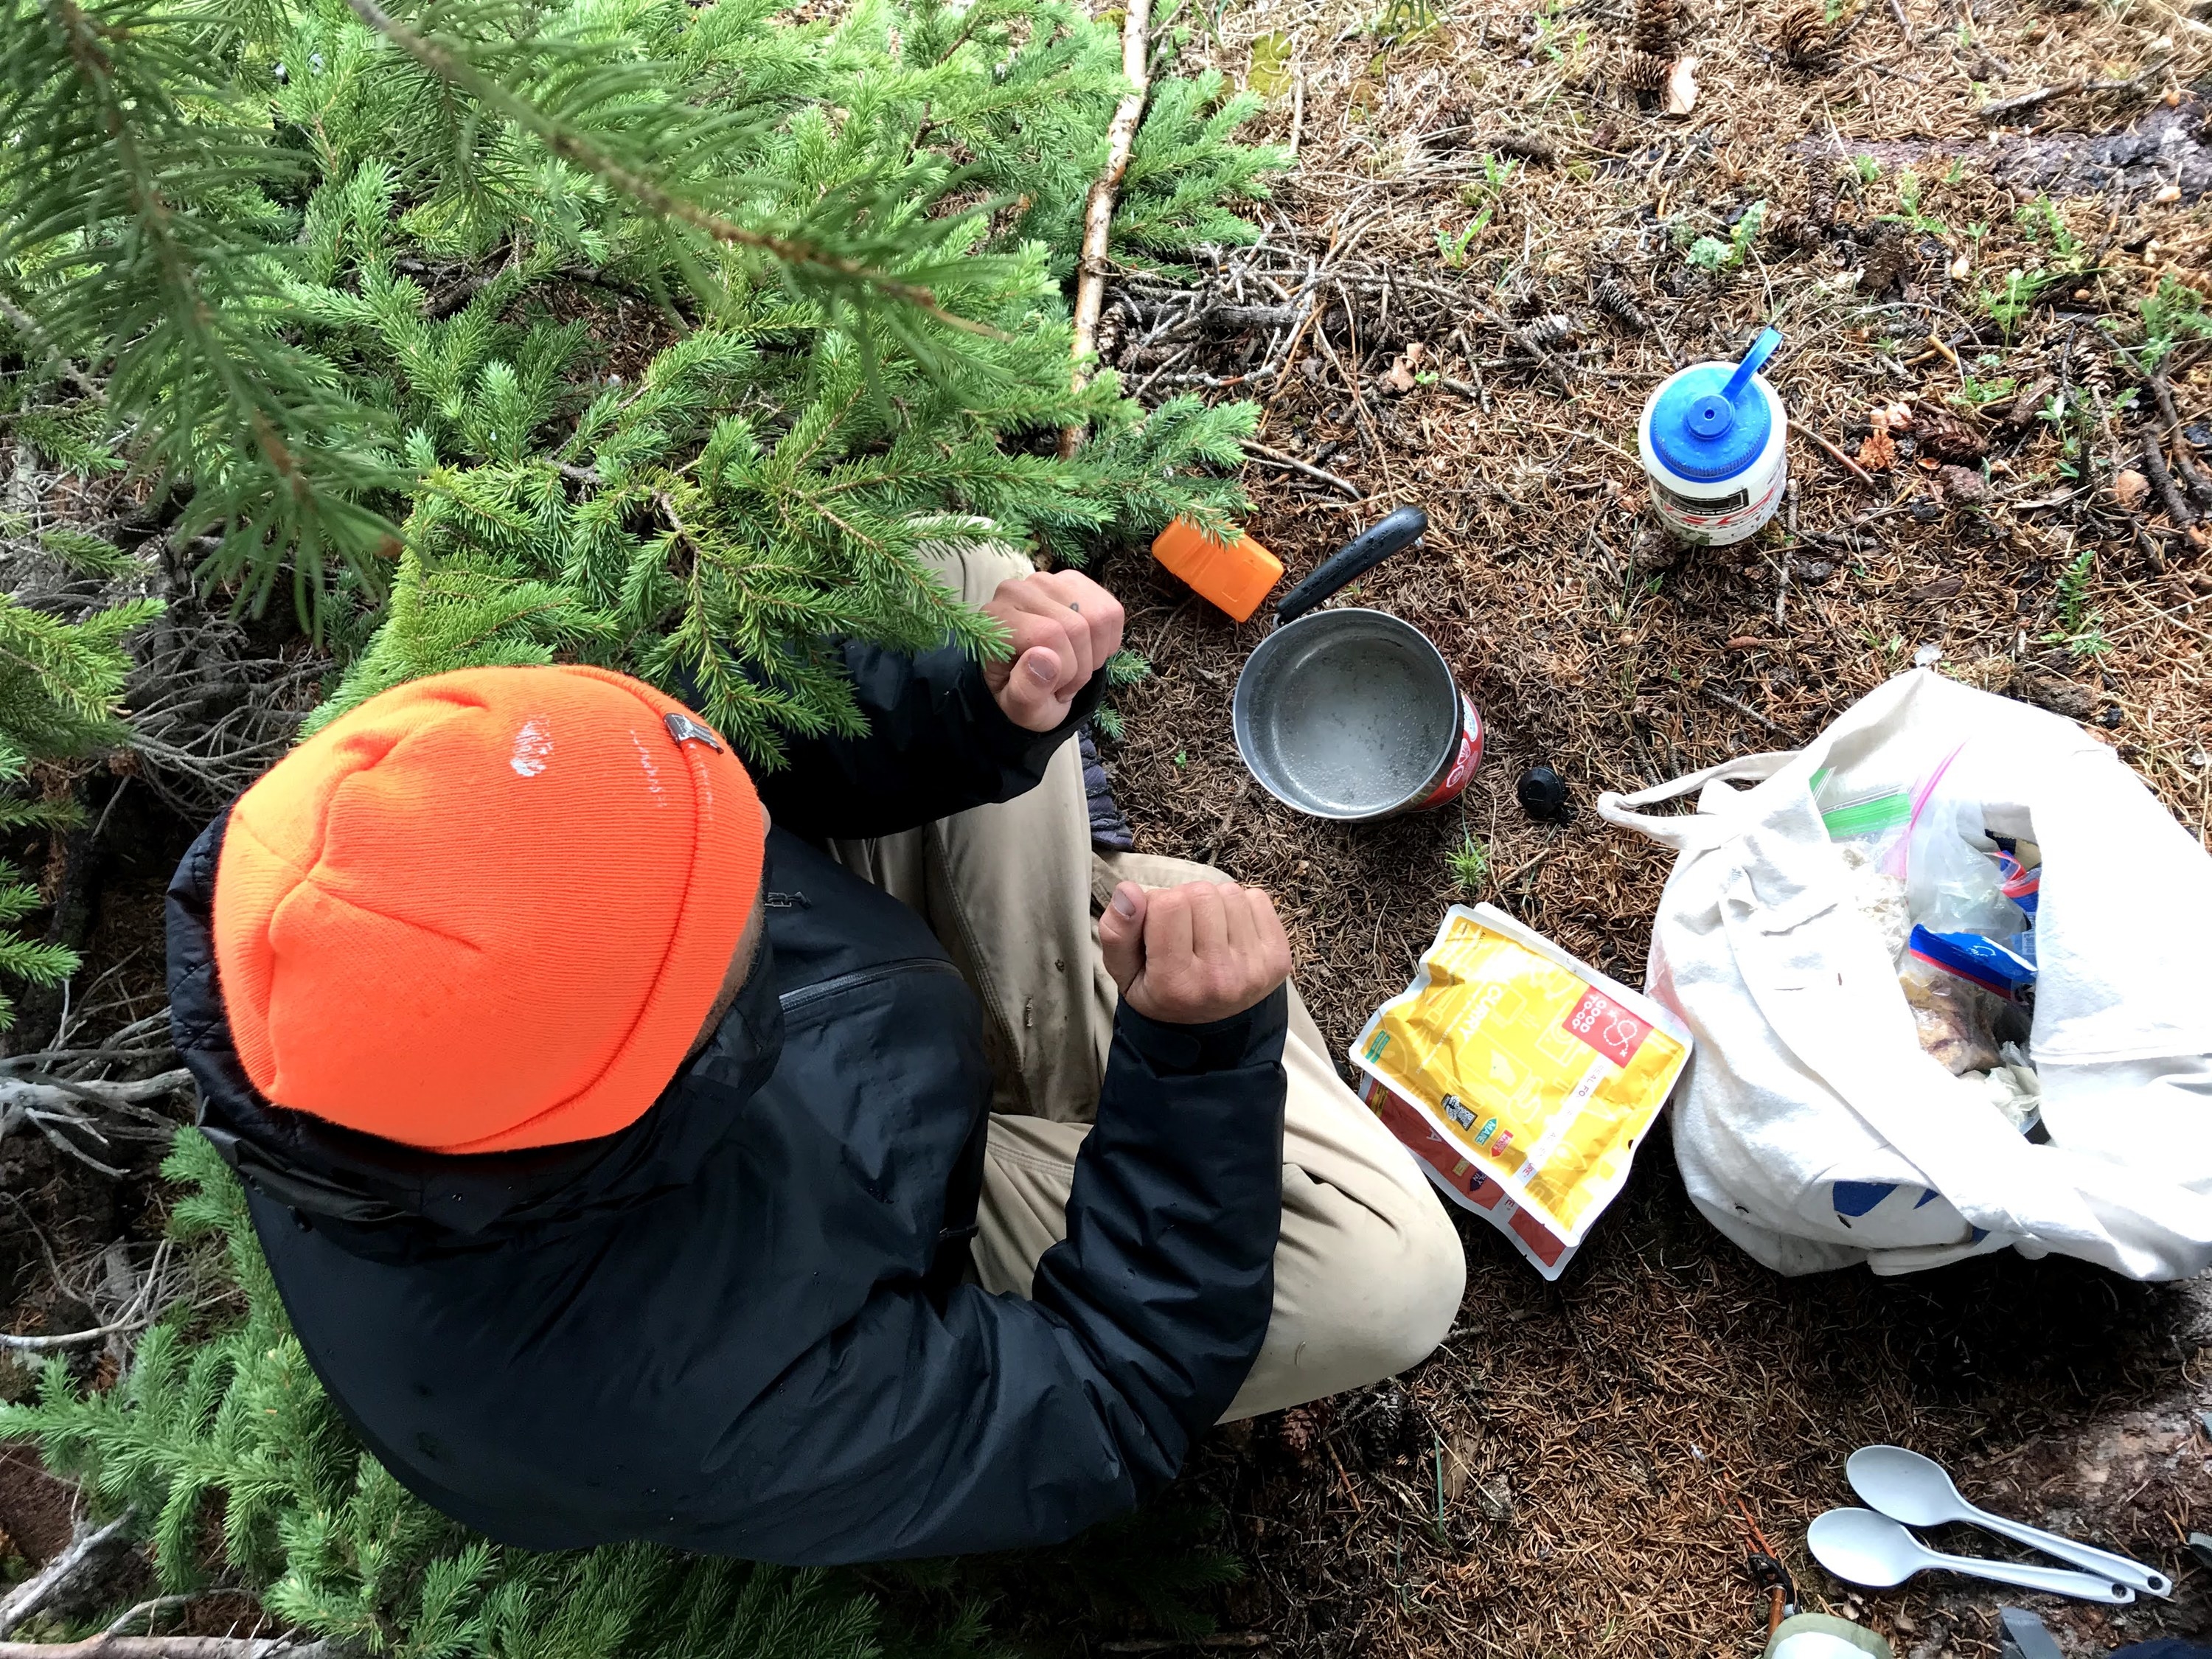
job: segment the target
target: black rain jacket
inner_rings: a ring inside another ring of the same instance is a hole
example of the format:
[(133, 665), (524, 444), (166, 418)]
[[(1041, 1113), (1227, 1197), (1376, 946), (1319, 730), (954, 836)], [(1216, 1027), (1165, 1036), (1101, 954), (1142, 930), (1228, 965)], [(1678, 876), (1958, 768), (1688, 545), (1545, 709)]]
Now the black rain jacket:
[(974, 665), (951, 649), (911, 658), (850, 644), (845, 653), (872, 735), (804, 742), (761, 788), (769, 809), (768, 952), (715, 1036), (634, 1125), (611, 1137), (532, 1151), (462, 1157), (425, 1153), (276, 1107), (253, 1090), (231, 1044), (211, 950), (210, 913), (223, 819), (194, 843), (167, 894), (173, 1037), (201, 1087), (201, 1126), (245, 1181), (252, 1218), (294, 1329), (333, 1401), (379, 1459), (416, 1494), (501, 1541), (544, 1550), (634, 1540), (779, 1563), (812, 1564), (945, 1554), (1054, 1542), (1124, 1510), (1168, 1480), (1246, 1376), (1268, 1323), (1279, 1211), (1285, 994), (1210, 1027), (1172, 1027), (1120, 1010), (1094, 1129), (1077, 1161), (1066, 1240), (1042, 1258), (1027, 1302), (962, 1282), (980, 1184), (989, 1085), (978, 1002), (916, 915), (835, 865), (811, 840), (887, 834), (1028, 790), (1071, 729), (1030, 734), (1003, 717)]

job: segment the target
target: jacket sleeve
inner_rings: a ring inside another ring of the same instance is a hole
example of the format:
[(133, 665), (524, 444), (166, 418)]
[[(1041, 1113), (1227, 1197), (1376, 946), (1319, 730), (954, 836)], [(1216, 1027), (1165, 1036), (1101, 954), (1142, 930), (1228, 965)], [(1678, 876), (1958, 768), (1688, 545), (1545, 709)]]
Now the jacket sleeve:
[(1176, 1475), (1194, 1438), (1218, 1419), (1247, 1376), (1269, 1324), (1280, 1212), (1285, 995), (1280, 991), (1249, 1012), (1205, 1028), (1163, 1026), (1121, 1008), (1096, 1121), (1076, 1161), (1066, 1237), (1039, 1261), (1031, 1300), (961, 1286), (940, 1310), (905, 1286), (882, 1286), (858, 1317), (802, 1359), (747, 1416), (744, 1438), (763, 1449), (747, 1516), (716, 1545), (753, 1559), (809, 1565), (966, 1553), (1057, 1542), (1131, 1507)]
[(786, 764), (758, 778), (759, 793), (777, 823), (805, 838), (878, 836), (910, 829), (975, 806), (1011, 799), (1036, 785), (1055, 750), (1097, 707), (1105, 691), (1103, 671), (1075, 698), (1068, 720), (1049, 732), (1028, 732), (1007, 718), (986, 685), (981, 664), (955, 646), (914, 656), (850, 640), (842, 646), (848, 672), (870, 730), (858, 738), (830, 735), (799, 738), (790, 744)]

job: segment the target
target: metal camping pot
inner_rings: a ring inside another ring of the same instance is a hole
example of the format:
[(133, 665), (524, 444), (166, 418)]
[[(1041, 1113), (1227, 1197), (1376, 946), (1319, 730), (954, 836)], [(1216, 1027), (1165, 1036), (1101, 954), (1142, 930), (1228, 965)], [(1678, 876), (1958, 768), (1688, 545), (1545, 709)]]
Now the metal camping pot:
[(1232, 728), (1240, 756), (1255, 780), (1279, 800), (1312, 816), (1346, 822), (1374, 819), (1439, 805), (1460, 795), (1479, 764), (1484, 743), (1480, 717), (1432, 641), (1409, 623), (1382, 611), (1351, 607), (1306, 614), (1394, 553), (1415, 544), (1428, 526), (1424, 511), (1400, 507), (1327, 560), (1276, 605), (1277, 627), (1254, 651), (1240, 672), (1232, 702)]

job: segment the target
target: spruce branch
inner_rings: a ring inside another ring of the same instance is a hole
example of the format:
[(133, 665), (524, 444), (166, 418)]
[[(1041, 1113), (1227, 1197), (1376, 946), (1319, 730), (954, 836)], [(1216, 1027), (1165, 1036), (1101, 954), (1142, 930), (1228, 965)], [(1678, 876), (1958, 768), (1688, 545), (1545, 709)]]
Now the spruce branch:
[(556, 155), (658, 214), (691, 227), (719, 242), (749, 249), (793, 270), (817, 272), (842, 287), (867, 289), (913, 306), (939, 322), (967, 332), (985, 336), (994, 332), (985, 325), (946, 312), (930, 287), (904, 281), (803, 240), (750, 228), (690, 201), (643, 171), (617, 160), (592, 141), (476, 68), (457, 44), (423, 36), (395, 18), (373, 0), (346, 0), (354, 14), (430, 72), (529, 131)]

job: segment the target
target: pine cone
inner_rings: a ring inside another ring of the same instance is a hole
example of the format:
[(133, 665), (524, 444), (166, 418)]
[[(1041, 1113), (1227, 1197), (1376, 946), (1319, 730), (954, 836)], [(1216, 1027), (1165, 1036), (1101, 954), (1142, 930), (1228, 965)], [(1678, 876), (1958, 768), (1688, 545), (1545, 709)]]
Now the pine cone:
[(1623, 82), (1627, 89), (1638, 93), (1656, 94), (1664, 88), (1673, 66), (1673, 56), (1636, 51), (1630, 54), (1624, 67)]
[(1370, 1467), (1395, 1460), (1403, 1452), (1410, 1413), (1408, 1398), (1401, 1387), (1394, 1381), (1379, 1385), (1367, 1414), (1359, 1420), (1360, 1449)]
[(1609, 276), (1600, 279), (1594, 286), (1593, 295), (1598, 308), (1619, 320), (1632, 331), (1641, 332), (1650, 330), (1650, 323), (1629, 289), (1618, 279)]
[(1820, 239), (1820, 230), (1805, 213), (1786, 210), (1778, 214), (1765, 222), (1765, 231), (1766, 237), (1778, 246), (1796, 248), (1808, 246)]
[(1784, 15), (1777, 32), (1777, 47), (1784, 62), (1793, 69), (1804, 70), (1817, 68), (1827, 54), (1829, 35), (1823, 8), (1819, 4), (1803, 4)]
[(1966, 463), (1980, 459), (1986, 452), (1986, 444), (1975, 430), (1947, 412), (1923, 408), (1916, 423), (1920, 452), (1942, 462)]
[(1517, 331), (1516, 337), (1523, 347), (1533, 353), (1552, 349), (1571, 338), (1577, 331), (1571, 318), (1563, 313), (1553, 313), (1541, 316)]
[(1835, 223), (1838, 204), (1838, 177), (1832, 163), (1815, 157), (1806, 164), (1807, 196), (1804, 214), (1808, 223), (1823, 234)]
[(1329, 1420), (1329, 1408), (1327, 1398), (1290, 1407), (1278, 1421), (1278, 1434), (1285, 1449), (1303, 1462), (1325, 1437)]
[(1679, 0), (1636, 0), (1632, 41), (1635, 52), (1670, 59), (1675, 56), (1679, 7)]
[(1911, 264), (1911, 252), (1905, 240), (1896, 226), (1886, 226), (1866, 252), (1857, 289), (1860, 298), (1870, 300), (1883, 297), (1901, 283)]
[(2072, 377), (2084, 392), (2092, 396), (2093, 408), (2099, 400), (2108, 404), (2113, 389), (2113, 375), (2110, 364), (2102, 356), (2093, 352), (2086, 355), (2085, 359), (2078, 362)]
[(1532, 165), (1548, 166), (1557, 160), (1556, 149), (1551, 142), (1540, 135), (1523, 131), (1505, 131), (1487, 141), (1487, 147), (1498, 155), (1524, 159)]

